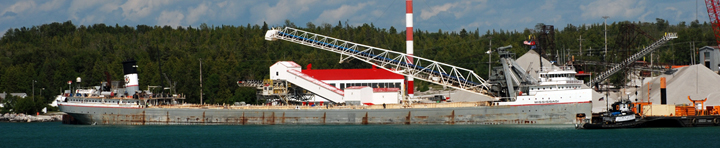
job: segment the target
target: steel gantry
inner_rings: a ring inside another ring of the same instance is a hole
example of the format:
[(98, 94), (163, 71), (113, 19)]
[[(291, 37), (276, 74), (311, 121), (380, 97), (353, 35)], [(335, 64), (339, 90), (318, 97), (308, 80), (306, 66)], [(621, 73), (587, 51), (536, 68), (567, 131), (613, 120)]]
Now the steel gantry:
[[(326, 36), (288, 27), (283, 28), (274, 28), (266, 32), (265, 39), (269, 41), (274, 41), (278, 39), (329, 51), (341, 54), (341, 62), (350, 58), (353, 58), (371, 64), (394, 73), (409, 76), (429, 82), (473, 93), (490, 97), (496, 96), (488, 91), (488, 85), (484, 79), (477, 75), (474, 71), (448, 64), (435, 61), (428, 59), (390, 50), (369, 46)], [(342, 55), (347, 56), (343, 58)]]

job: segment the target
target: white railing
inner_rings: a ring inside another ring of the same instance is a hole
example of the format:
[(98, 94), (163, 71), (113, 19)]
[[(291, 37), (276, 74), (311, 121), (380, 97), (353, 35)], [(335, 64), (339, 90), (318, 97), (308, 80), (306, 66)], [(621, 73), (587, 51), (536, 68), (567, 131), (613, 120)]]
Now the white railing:
[(573, 66), (557, 66), (555, 67), (541, 67), (540, 71), (542, 72), (557, 71), (572, 71), (574, 72), (575, 70)]

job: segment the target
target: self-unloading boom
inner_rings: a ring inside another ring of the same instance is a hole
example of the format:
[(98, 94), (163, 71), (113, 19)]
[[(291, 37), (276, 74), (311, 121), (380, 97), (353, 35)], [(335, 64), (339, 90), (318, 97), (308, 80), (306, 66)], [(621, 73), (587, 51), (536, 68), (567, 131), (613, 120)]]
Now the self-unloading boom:
[(591, 86), (595, 83), (598, 83), (606, 79), (613, 74), (619, 71), (633, 62), (651, 52), (658, 48), (662, 45), (666, 43), (668, 41), (677, 38), (677, 33), (666, 33), (664, 37), (639, 52), (624, 60), (623, 62), (612, 67), (608, 70), (600, 74), (596, 77), (590, 81), (587, 82), (586, 85)]
[[(500, 57), (500, 61), (502, 65), (502, 69), (501, 72), (504, 77), (504, 80), (495, 82), (499, 86), (504, 85), (505, 91), (501, 90), (494, 90), (504, 94), (498, 96), (503, 96), (514, 99), (518, 95), (516, 91), (521, 90), (522, 85), (536, 85), (538, 81), (527, 73), (522, 67), (510, 56), (515, 55), (508, 50), (513, 47), (511, 46), (506, 46), (497, 48), (497, 51)], [(505, 83), (503, 84), (498, 84), (499, 83)]]
[(485, 80), (478, 76), (474, 71), (444, 63), (439, 62), (403, 53), (347, 41), (312, 33), (289, 27), (282, 29), (274, 29), (268, 30), (265, 36), (265, 40), (272, 41), (279, 39), (325, 50), (347, 56), (344, 60), (350, 58), (354, 58), (401, 75), (409, 76), (429, 82), (477, 94), (488, 96), (496, 96), (488, 91), (488, 85)]

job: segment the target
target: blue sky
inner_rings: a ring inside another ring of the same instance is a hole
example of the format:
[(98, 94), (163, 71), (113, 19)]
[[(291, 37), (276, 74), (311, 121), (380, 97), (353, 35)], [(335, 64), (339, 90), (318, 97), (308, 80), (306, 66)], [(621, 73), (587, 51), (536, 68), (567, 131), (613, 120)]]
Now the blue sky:
[[(393, 26), (399, 29), (405, 29), (405, 0), (237, 0), (209, 0), (205, 1), (187, 0), (2, 0), (0, 4), (0, 36), (10, 29), (70, 20), (76, 25), (90, 25), (98, 23), (134, 26), (142, 24), (149, 25), (192, 26), (196, 27), (203, 23), (210, 25), (231, 25), (262, 24), (263, 20), (271, 26), (281, 26), (287, 18), (300, 27), (309, 22), (319, 25), (326, 23), (336, 25), (338, 21), (347, 22), (355, 26), (365, 23), (373, 23), (376, 27), (387, 28)], [(521, 30), (525, 28), (533, 28), (536, 23), (552, 24), (561, 29), (568, 24), (580, 25), (585, 24), (602, 23), (602, 16), (609, 16), (608, 22), (619, 21), (633, 21), (654, 22), (656, 18), (667, 19), (672, 25), (682, 21), (689, 22), (697, 19), (701, 22), (708, 22), (707, 11), (703, 0), (498, 0), (414, 0), (414, 28), (435, 32), (439, 29), (446, 31), (458, 31), (463, 28), (470, 30), (478, 29), (482, 32), (493, 29), (514, 30)]]

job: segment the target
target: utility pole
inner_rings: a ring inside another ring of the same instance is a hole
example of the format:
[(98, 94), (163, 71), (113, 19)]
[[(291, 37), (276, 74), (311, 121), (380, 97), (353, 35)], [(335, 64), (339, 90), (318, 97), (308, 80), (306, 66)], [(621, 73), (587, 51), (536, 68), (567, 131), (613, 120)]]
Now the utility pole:
[[(608, 61), (607, 63), (607, 57), (606, 59), (607, 55), (607, 28), (606, 21), (608, 17), (609, 19), (609, 16), (602, 16), (603, 19), (604, 17), (604, 28), (605, 44), (605, 55), (603, 56), (604, 58), (605, 63), (606, 61), (606, 65), (607, 65)], [(605, 71), (607, 71), (607, 66), (606, 66), (602, 66), (605, 67)], [(607, 84), (609, 84), (608, 82)]]
[[(608, 61), (607, 63), (607, 29), (606, 21), (609, 16), (602, 16), (603, 19), (604, 17), (604, 27), (605, 45), (605, 53), (603, 57), (604, 57), (604, 62), (605, 60), (606, 64), (607, 65)], [(609, 112), (609, 103), (608, 105), (609, 99), (608, 95), (609, 91), (608, 88), (609, 82), (608, 80), (604, 80), (606, 81), (605, 85), (606, 91), (605, 89), (606, 96), (605, 101), (606, 99), (606, 112)], [(602, 66), (605, 67), (605, 71), (607, 71), (607, 66), (606, 66)]]
[(585, 39), (582, 39), (582, 35), (581, 34), (579, 40), (578, 38), (580, 45), (579, 43), (580, 56), (582, 56), (583, 55), (582, 50), (582, 41)]
[(203, 100), (203, 94), (202, 79), (202, 63), (201, 58), (198, 59), (200, 63), (200, 97), (201, 105), (205, 104), (204, 103)]

